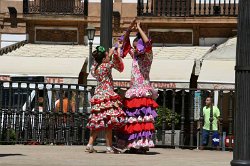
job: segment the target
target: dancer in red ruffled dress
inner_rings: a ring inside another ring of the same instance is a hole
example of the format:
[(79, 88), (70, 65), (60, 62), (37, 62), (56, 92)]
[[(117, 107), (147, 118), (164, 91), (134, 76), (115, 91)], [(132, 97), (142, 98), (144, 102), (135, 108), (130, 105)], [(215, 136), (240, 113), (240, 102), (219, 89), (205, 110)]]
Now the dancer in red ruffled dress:
[[(94, 140), (95, 140), (99, 130), (105, 130), (106, 136), (106, 147), (107, 145), (106, 152), (109, 153), (115, 153), (116, 151), (112, 146), (112, 129), (116, 127), (120, 127), (125, 121), (126, 115), (122, 109), (121, 106), (120, 96), (114, 92), (112, 75), (111, 74), (112, 68), (114, 68), (122, 73), (124, 66), (119, 54), (120, 48), (117, 50), (111, 49), (109, 53), (105, 51), (105, 48), (101, 46), (97, 46), (95, 51), (91, 54), (93, 55), (95, 61), (91, 69), (91, 73), (97, 80), (97, 86), (94, 95), (91, 100), (91, 114), (89, 118), (87, 126), (91, 131), (91, 135), (87, 146), (86, 151), (92, 153), (97, 151), (93, 147)], [(110, 59), (113, 54), (112, 60)]]
[[(156, 110), (158, 104), (154, 101), (158, 97), (158, 93), (153, 88), (150, 83), (149, 75), (153, 58), (152, 45), (151, 41), (146, 35), (141, 28), (139, 21), (134, 20), (131, 24), (125, 35), (119, 39), (123, 39), (123, 47), (121, 51), (121, 56), (125, 57), (129, 53), (133, 59), (132, 66), (131, 78), (130, 87), (125, 94), (125, 99), (124, 104), (126, 115), (126, 126), (124, 127), (121, 135), (118, 135), (119, 140), (118, 143), (118, 147), (122, 148), (122, 143), (123, 145), (125, 139), (126, 147), (133, 151), (142, 153), (146, 153), (150, 147), (155, 146), (152, 140), (152, 136), (155, 129), (154, 126), (154, 121), (157, 115)], [(133, 42), (133, 48), (131, 47), (129, 37), (132, 28), (137, 29), (138, 33), (136, 38)]]

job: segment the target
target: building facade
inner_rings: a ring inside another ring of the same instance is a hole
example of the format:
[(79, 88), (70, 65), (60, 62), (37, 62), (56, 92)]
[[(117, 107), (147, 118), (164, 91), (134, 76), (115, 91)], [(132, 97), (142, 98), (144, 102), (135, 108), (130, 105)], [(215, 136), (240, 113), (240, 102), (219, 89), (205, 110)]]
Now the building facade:
[[(114, 0), (113, 11), (113, 36), (116, 37), (120, 36), (128, 26), (131, 20), (136, 17), (141, 20), (144, 30), (151, 36), (156, 46), (179, 46), (183, 45), (188, 46), (209, 46), (213, 44), (219, 44), (236, 35), (237, 31), (238, 0), (206, 0), (208, 1), (195, 0)], [(9, 34), (15, 35), (22, 34), (22, 37), (14, 36), (13, 43), (17, 37), (20, 40), (26, 39), (30, 43), (44, 43), (67, 44), (76, 44), (83, 45), (88, 43), (85, 28), (91, 23), (96, 29), (96, 36), (94, 40), (94, 44), (100, 44), (100, 17), (101, 9), (100, 4), (101, 0), (40, 0), (2, 0), (0, 3), (0, 17), (2, 21), (9, 17), (8, 11), (8, 7), (15, 7), (17, 11), (18, 23), (17, 28), (11, 28), (8, 22), (4, 22), (4, 28), (0, 30), (2, 47), (13, 42), (6, 41)]]

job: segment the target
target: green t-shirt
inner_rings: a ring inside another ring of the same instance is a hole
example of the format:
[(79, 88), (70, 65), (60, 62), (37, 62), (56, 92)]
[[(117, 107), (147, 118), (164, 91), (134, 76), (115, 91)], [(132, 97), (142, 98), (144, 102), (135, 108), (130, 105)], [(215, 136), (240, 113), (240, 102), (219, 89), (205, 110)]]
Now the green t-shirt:
[[(204, 123), (203, 129), (208, 130), (210, 130), (210, 110), (211, 110), (209, 106), (207, 109), (206, 105), (203, 109)], [(217, 131), (218, 129), (218, 119), (220, 115), (220, 113), (219, 109), (215, 106), (213, 106), (213, 116), (212, 129), (213, 131)]]

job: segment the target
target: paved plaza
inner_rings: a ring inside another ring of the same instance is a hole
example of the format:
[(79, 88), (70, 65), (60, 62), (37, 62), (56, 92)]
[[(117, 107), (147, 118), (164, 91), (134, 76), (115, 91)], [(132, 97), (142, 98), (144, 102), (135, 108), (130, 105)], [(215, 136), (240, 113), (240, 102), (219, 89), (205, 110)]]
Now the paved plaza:
[(229, 166), (232, 158), (233, 154), (232, 152), (204, 151), (194, 150), (168, 149), (154, 148), (150, 149), (150, 151), (147, 155), (125, 154), (107, 154), (104, 152), (105, 148), (104, 146), (96, 147), (99, 153), (91, 154), (84, 152), (85, 148), (82, 146), (54, 146), (22, 145), (14, 145), (12, 146), (0, 146), (0, 166)]

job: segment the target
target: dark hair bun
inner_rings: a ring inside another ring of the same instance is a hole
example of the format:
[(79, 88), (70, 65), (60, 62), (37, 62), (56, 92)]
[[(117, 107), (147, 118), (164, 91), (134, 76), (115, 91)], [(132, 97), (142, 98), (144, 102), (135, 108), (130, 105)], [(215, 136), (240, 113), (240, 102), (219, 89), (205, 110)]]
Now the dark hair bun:
[(139, 32), (136, 34), (136, 38), (141, 39), (141, 34)]
[(92, 55), (96, 60), (96, 58), (98, 55), (98, 51), (96, 49), (92, 54)]

